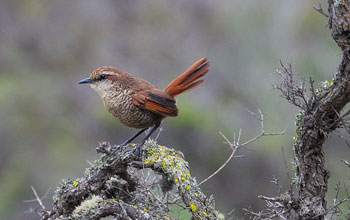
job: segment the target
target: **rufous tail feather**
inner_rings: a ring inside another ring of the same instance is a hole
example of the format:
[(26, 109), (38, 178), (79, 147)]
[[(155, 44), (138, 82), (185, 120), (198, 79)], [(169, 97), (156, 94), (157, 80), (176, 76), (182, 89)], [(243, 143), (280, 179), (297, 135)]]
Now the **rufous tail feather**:
[(174, 97), (183, 93), (190, 91), (198, 86), (202, 83), (204, 82), (204, 80), (199, 78), (204, 77), (209, 70), (210, 62), (206, 59), (208, 58), (202, 58), (196, 62), (189, 68), (183, 73), (171, 82), (164, 90), (167, 94)]

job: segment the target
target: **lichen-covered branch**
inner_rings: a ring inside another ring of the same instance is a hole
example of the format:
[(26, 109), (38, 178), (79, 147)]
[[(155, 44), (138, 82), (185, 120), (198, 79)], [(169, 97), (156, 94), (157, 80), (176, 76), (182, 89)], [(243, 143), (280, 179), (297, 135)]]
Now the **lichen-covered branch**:
[(155, 142), (149, 141), (144, 147), (144, 156), (142, 162), (138, 160), (133, 153), (134, 147), (130, 145), (124, 148), (116, 154), (110, 154), (112, 147), (106, 143), (101, 143), (97, 149), (102, 155), (99, 159), (94, 162), (92, 166), (85, 171), (83, 177), (75, 180), (62, 180), (55, 193), (53, 210), (44, 212), (42, 219), (98, 219), (112, 215), (116, 219), (176, 219), (168, 213), (171, 209), (169, 204), (178, 206), (192, 214), (192, 219), (222, 219), (225, 217), (215, 210), (213, 197), (207, 197), (199, 188), (195, 178), (191, 176), (188, 164), (185, 160), (182, 153), (156, 144)]
[(323, 148), (324, 143), (330, 133), (338, 128), (347, 126), (343, 119), (349, 114), (341, 112), (350, 101), (350, 0), (328, 0), (329, 5), (328, 14), (324, 13), (320, 6), (317, 10), (330, 19), (328, 23), (335, 41), (342, 50), (342, 60), (336, 73), (331, 81), (326, 81), (321, 83), (319, 88), (315, 89), (313, 80), (298, 82), (293, 79), (294, 74), (290, 64), (288, 67), (281, 63), (281, 67), (277, 72), (282, 78), (282, 83), (276, 87), (281, 91), (283, 97), (302, 110), (297, 116), (296, 128), (296, 134), (294, 138), (294, 150), (296, 155), (294, 163), (296, 172), (295, 189), (288, 190), (288, 193), (274, 198), (260, 197), (266, 202), (268, 207), (267, 212), (255, 213), (257, 212), (248, 211), (251, 216), (255, 219), (271, 219), (277, 217), (284, 219), (314, 219), (323, 220), (327, 214), (335, 210), (336, 204), (332, 207), (328, 207), (325, 199), (328, 188), (328, 181), (330, 174), (326, 166)]
[(333, 81), (328, 82), (318, 91), (311, 95), (297, 123), (297, 132), (295, 138), (294, 147), (296, 155), (296, 163), (298, 198), (299, 207), (297, 208), (297, 212), (299, 219), (324, 219), (327, 206), (325, 197), (328, 189), (328, 181), (330, 174), (326, 167), (323, 145), (329, 133), (337, 128), (341, 126), (339, 112), (341, 112), (345, 105), (350, 102), (350, 58), (349, 54), (350, 38), (350, 0), (335, 1), (329, 0), (329, 26), (332, 31), (333, 38), (341, 48), (343, 52), (342, 61), (340, 65)]

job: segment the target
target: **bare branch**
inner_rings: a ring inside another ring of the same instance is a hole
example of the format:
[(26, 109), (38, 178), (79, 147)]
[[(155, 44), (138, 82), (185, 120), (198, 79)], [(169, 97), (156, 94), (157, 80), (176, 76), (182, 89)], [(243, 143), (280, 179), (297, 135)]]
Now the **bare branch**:
[(230, 155), (226, 161), (213, 173), (198, 184), (199, 185), (200, 185), (206, 182), (213, 177), (223, 169), (230, 161), (234, 156), (236, 154), (237, 150), (243, 147), (245, 147), (253, 142), (257, 141), (259, 139), (264, 136), (269, 136), (284, 135), (286, 130), (285, 128), (282, 132), (276, 133), (265, 133), (264, 128), (264, 116), (260, 109), (258, 109), (259, 113), (259, 117), (253, 112), (247, 109), (245, 110), (248, 112), (260, 121), (261, 130), (260, 134), (251, 139), (250, 139), (243, 143), (240, 143), (241, 133), (241, 128), (238, 133), (237, 140), (236, 139), (236, 135), (234, 132), (234, 137), (232, 142), (228, 140), (228, 139), (225, 135), (220, 132), (219, 133), (223, 138), (227, 144), (228, 144), (232, 151)]
[[(35, 199), (29, 200), (23, 200), (23, 202), (37, 202), (39, 204), (40, 208), (40, 210), (37, 210), (36, 213), (40, 216), (42, 217), (43, 216), (49, 213), (45, 206), (44, 205), (42, 201), (42, 200), (46, 198), (50, 190), (50, 189), (43, 195), (45, 196), (39, 197), (39, 196), (34, 187), (32, 185), (31, 188), (35, 197)], [(37, 209), (32, 210), (34, 211)]]
[(274, 88), (279, 90), (281, 93), (283, 98), (284, 98), (289, 102), (303, 110), (307, 110), (309, 107), (305, 85), (305, 80), (300, 83), (296, 82), (294, 79), (294, 73), (291, 64), (288, 64), (288, 66), (285, 66), (281, 60), (280, 62), (281, 68), (277, 69), (276, 72), (282, 79), (282, 81), (279, 85), (275, 85)]
[(320, 3), (318, 7), (314, 6), (313, 7), (313, 8), (327, 18), (329, 17), (329, 15), (323, 11), (321, 4)]
[(236, 146), (227, 139), (226, 136), (225, 136), (220, 132), (218, 133), (225, 139), (226, 143), (228, 143), (230, 147), (232, 150), (232, 151), (230, 155), (226, 161), (213, 173), (205, 179), (203, 180), (198, 184), (199, 186), (206, 182), (222, 170), (229, 162), (235, 154), (236, 152), (236, 151), (240, 148)]
[(328, 213), (333, 211), (337, 208), (342, 204), (346, 202), (350, 201), (350, 198), (345, 198), (343, 199), (331, 207), (329, 208), (325, 211), (324, 212), (317, 215), (312, 218), (312, 219), (316, 219), (320, 217), (320, 216), (324, 216), (328, 214)]

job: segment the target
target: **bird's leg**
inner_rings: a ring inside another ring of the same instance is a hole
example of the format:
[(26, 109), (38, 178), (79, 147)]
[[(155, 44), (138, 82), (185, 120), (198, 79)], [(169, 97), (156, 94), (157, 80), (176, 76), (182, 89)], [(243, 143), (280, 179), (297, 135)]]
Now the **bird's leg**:
[(134, 152), (139, 159), (141, 158), (142, 147), (146, 141), (155, 131), (160, 125), (161, 124), (156, 124), (147, 135), (142, 141), (136, 148), (134, 151)]
[(144, 129), (143, 129), (138, 132), (134, 135), (125, 141), (125, 142), (118, 146), (116, 148), (113, 152), (114, 155), (117, 151), (131, 142), (137, 137), (145, 131), (148, 129), (146, 128)]

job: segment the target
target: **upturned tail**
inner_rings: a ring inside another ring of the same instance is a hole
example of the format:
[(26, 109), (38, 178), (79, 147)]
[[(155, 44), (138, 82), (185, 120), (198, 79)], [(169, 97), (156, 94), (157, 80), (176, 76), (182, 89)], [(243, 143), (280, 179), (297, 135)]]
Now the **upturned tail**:
[(171, 82), (164, 90), (167, 94), (174, 97), (186, 92), (190, 91), (198, 86), (204, 82), (205, 80), (201, 79), (209, 70), (210, 63), (209, 62), (206, 58), (202, 58), (196, 62), (189, 68), (183, 73)]

